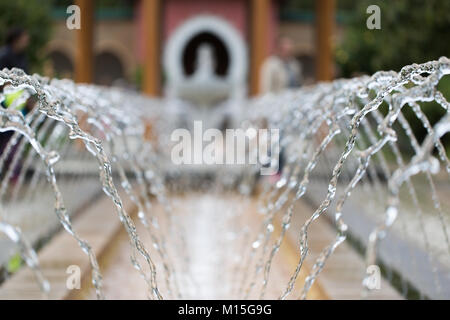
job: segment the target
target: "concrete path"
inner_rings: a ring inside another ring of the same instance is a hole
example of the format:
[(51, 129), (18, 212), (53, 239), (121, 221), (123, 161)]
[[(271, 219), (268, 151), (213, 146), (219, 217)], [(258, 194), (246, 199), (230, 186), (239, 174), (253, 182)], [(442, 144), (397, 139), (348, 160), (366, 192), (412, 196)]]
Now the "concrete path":
[[(171, 198), (173, 223), (169, 226), (167, 212), (160, 204), (153, 205), (152, 212), (154, 226), (149, 231), (135, 218), (138, 233), (156, 265), (158, 288), (164, 298), (209, 299), (220, 299), (259, 298), (262, 284), (262, 272), (254, 272), (261, 261), (261, 246), (252, 257), (249, 253), (261, 227), (262, 217), (257, 211), (257, 201), (234, 194), (223, 194), (219, 196), (212, 194), (191, 193)], [(130, 262), (130, 244), (126, 233), (120, 223), (109, 199), (102, 198), (75, 220), (75, 227), (83, 237), (91, 243), (98, 257), (103, 276), (106, 299), (148, 299), (148, 286)], [(86, 257), (67, 233), (62, 231), (39, 254), (44, 275), (48, 277), (52, 286), (51, 299), (96, 299), (90, 280), (89, 264)], [(359, 299), (364, 264), (360, 256), (344, 243), (332, 257), (308, 295), (308, 299)], [(273, 262), (265, 297), (269, 299), (277, 299), (283, 291), (298, 262), (297, 236), (296, 231), (305, 218), (311, 213), (311, 209), (300, 202), (296, 208), (293, 224)], [(326, 222), (319, 221), (311, 227), (310, 237), (311, 253), (300, 273), (290, 299), (297, 299), (310, 267), (319, 252), (336, 234)], [(24, 299), (45, 298), (40, 294), (29, 268), (23, 268), (0, 288), (0, 299)], [(66, 285), (66, 268), (72, 264), (79, 265), (84, 275), (81, 290), (67, 290)], [(381, 288), (371, 298), (398, 299), (401, 297), (383, 280)], [(165, 243), (166, 261), (169, 266), (170, 279), (151, 238), (152, 234), (160, 240), (159, 245)], [(275, 222), (270, 247), (280, 231), (279, 222)], [(129, 212), (135, 211), (133, 204), (125, 203)]]

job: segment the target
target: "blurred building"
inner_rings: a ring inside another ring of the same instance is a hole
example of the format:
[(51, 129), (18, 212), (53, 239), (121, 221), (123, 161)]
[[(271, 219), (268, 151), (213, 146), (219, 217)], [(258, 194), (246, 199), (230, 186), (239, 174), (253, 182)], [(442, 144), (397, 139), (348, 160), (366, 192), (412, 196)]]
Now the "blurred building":
[(215, 76), (235, 84), (242, 92), (257, 93), (258, 74), (261, 63), (273, 50), (278, 34), (287, 35), (295, 41), (295, 53), (303, 65), (305, 79), (310, 82), (316, 79), (327, 80), (333, 76), (333, 66), (331, 58), (332, 43), (340, 29), (335, 27), (334, 0), (318, 0), (312, 11), (301, 12), (289, 10), (285, 1), (267, 0), (127, 0), (109, 1), (110, 5), (97, 6), (93, 0), (73, 1), (80, 6), (82, 15), (82, 26), (80, 31), (70, 30), (66, 27), (66, 1), (53, 7), (54, 25), (53, 36), (46, 49), (52, 65), (47, 69), (61, 77), (73, 77), (78, 81), (109, 85), (117, 83), (132, 83), (142, 81), (143, 90), (150, 94), (161, 94), (171, 83), (183, 81), (193, 74), (196, 67), (199, 48), (206, 44), (210, 47), (213, 55)]

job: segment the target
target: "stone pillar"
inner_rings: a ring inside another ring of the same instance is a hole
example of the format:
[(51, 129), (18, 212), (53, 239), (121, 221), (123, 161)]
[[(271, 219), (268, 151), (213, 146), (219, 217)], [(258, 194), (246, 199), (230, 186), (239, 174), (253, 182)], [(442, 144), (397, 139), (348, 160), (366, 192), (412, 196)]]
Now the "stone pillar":
[(251, 54), (250, 61), (250, 95), (257, 95), (259, 92), (259, 82), (261, 67), (268, 54), (268, 44), (270, 16), (269, 12), (270, 10), (270, 0), (251, 0), (251, 46), (250, 50)]
[(161, 65), (160, 60), (160, 11), (161, 11), (160, 4), (160, 0), (142, 0), (142, 12), (144, 32), (144, 50), (143, 91), (145, 94), (154, 96), (160, 94), (160, 77), (161, 73), (160, 69)]
[(328, 81), (334, 79), (333, 39), (333, 34), (335, 26), (335, 0), (316, 0), (316, 7), (315, 11), (316, 21), (316, 80), (321, 81)]
[(76, 0), (75, 4), (79, 6), (80, 10), (80, 29), (76, 31), (76, 42), (75, 65), (75, 82), (90, 83), (93, 81), (93, 50), (94, 14), (95, 0)]

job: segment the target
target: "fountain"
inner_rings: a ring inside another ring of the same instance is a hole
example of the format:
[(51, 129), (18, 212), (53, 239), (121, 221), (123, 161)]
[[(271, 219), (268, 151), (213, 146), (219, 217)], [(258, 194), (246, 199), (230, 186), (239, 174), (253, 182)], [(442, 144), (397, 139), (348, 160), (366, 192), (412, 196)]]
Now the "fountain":
[(177, 84), (178, 95), (184, 100), (189, 101), (196, 105), (203, 107), (206, 107), (214, 105), (221, 101), (225, 100), (230, 94), (231, 89), (231, 85), (226, 81), (219, 78), (214, 74), (215, 62), (213, 57), (212, 48), (207, 44), (203, 44), (198, 48), (196, 68), (193, 75), (188, 78), (184, 83)]
[[(193, 107), (180, 100), (150, 99), (125, 90), (78, 84), (68, 81), (27, 75), (18, 69), (0, 71), (0, 84), (4, 87), (0, 100), (5, 100), (5, 92), (21, 92), (22, 100), (33, 99), (37, 102), (25, 115), (17, 109), (1, 107), (0, 132), (13, 131), (0, 157), (1, 178), (0, 232), (6, 236), (0, 241), (3, 263), (16, 251), (34, 273), (41, 291), (48, 296), (52, 289), (40, 268), (36, 249), (45, 245), (58, 228), (58, 222), (77, 243), (89, 260), (92, 284), (97, 298), (107, 298), (101, 264), (93, 248), (77, 231), (72, 221), (83, 208), (103, 196), (109, 198), (112, 204), (110, 218), (119, 220), (125, 232), (121, 239), (131, 245), (124, 250), (130, 255), (132, 266), (143, 280), (145, 297), (152, 299), (175, 298), (309, 298), (320, 281), (320, 275), (333, 268), (333, 256), (348, 243), (364, 247), (365, 267), (358, 271), (365, 274), (360, 284), (362, 298), (374, 295), (372, 267), (381, 265), (387, 279), (399, 278), (399, 292), (406, 297), (416, 290), (422, 298), (450, 298), (450, 244), (448, 234), (450, 204), (445, 196), (449, 191), (450, 165), (448, 157), (448, 133), (450, 129), (449, 103), (440, 86), (450, 72), (450, 60), (443, 57), (436, 61), (406, 66), (397, 73), (380, 71), (373, 75), (335, 81), (241, 101), (237, 121), (245, 128), (275, 128), (280, 130), (279, 147), (284, 159), (278, 179), (260, 176), (260, 165), (247, 165), (236, 171), (225, 165), (215, 167), (208, 177), (196, 175), (196, 167), (175, 166), (170, 159), (170, 135), (175, 126), (169, 122), (183, 113), (189, 126), (197, 117), (195, 113), (184, 112)], [(281, 271), (284, 264), (277, 259), (291, 238), (297, 241), (295, 261), (291, 270)], [(325, 242), (315, 243), (315, 229), (329, 221), (335, 234)], [(207, 60), (191, 81), (199, 81), (209, 74)], [(438, 108), (442, 116), (431, 123), (426, 108)], [(410, 121), (419, 122), (425, 133), (423, 139), (417, 136)], [(149, 122), (154, 130), (154, 139), (145, 136)], [(200, 48), (200, 55), (208, 56), (208, 48)], [(124, 203), (132, 203), (136, 216)], [(91, 225), (100, 233), (103, 225)], [(185, 180), (197, 180), (197, 186)], [(221, 108), (208, 111), (213, 114)]]

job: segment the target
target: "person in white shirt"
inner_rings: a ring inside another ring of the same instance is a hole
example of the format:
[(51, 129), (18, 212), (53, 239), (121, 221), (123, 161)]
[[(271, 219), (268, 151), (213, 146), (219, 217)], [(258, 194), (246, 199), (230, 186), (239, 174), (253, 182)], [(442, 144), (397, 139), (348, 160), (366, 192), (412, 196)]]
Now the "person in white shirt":
[(278, 39), (275, 54), (268, 57), (262, 65), (260, 83), (260, 93), (277, 92), (287, 88), (293, 88), (301, 86), (302, 78), (302, 67), (298, 60), (296, 60), (293, 54), (294, 45), (292, 40), (289, 37), (283, 36)]

